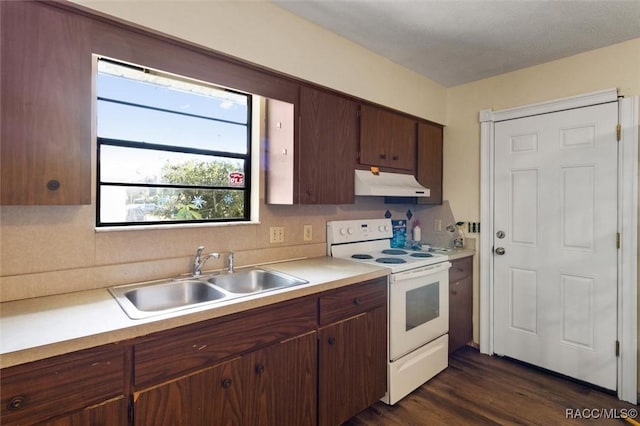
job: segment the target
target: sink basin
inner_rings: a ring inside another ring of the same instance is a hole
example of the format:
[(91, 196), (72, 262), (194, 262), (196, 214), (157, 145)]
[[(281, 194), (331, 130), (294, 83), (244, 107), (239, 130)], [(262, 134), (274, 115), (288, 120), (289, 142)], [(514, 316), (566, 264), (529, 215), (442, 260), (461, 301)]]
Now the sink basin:
[(230, 274), (215, 276), (209, 279), (208, 281), (218, 287), (230, 293), (239, 294), (250, 294), (292, 286), (307, 283), (308, 281), (304, 280), (288, 275), (276, 272), (258, 269), (251, 269), (244, 271), (240, 271)]
[(130, 318), (137, 319), (183, 309), (218, 300), (224, 299), (228, 295), (206, 282), (197, 280), (175, 280), (170, 282), (136, 285), (129, 285), (109, 288), (109, 290)]
[(130, 319), (141, 319), (185, 309), (209, 303), (219, 302), (248, 296), (254, 294), (301, 284), (309, 282), (283, 273), (257, 269), (247, 269), (228, 274), (187, 279), (176, 279), (169, 281), (125, 285), (112, 287), (108, 289)]

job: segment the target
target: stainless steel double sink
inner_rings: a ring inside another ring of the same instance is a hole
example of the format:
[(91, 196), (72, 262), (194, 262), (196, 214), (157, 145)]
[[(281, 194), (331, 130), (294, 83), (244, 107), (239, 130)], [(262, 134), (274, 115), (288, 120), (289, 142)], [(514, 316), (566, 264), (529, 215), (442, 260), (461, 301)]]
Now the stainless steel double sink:
[(308, 281), (283, 273), (255, 268), (237, 271), (233, 273), (176, 279), (166, 281), (116, 286), (108, 289), (128, 316), (133, 319), (141, 319), (207, 304), (211, 304), (265, 292), (307, 283)]

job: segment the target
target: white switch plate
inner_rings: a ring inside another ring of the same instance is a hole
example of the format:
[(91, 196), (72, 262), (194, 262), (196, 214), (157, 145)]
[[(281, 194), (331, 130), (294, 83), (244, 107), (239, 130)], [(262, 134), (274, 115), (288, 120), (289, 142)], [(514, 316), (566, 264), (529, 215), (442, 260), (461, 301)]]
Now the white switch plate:
[(313, 237), (312, 225), (308, 224), (305, 224), (303, 227), (303, 237), (304, 241), (311, 241)]
[(280, 243), (284, 242), (284, 227), (270, 227), (270, 243)]

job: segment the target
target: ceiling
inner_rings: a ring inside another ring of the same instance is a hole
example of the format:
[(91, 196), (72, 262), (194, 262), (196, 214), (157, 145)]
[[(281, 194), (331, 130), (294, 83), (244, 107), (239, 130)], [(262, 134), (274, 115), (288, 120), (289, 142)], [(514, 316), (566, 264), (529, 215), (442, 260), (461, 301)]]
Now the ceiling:
[(640, 37), (640, 0), (386, 0), (272, 0), (275, 4), (348, 39), (399, 64), (417, 72), (447, 87), (454, 86), (550, 61), (582, 52)]

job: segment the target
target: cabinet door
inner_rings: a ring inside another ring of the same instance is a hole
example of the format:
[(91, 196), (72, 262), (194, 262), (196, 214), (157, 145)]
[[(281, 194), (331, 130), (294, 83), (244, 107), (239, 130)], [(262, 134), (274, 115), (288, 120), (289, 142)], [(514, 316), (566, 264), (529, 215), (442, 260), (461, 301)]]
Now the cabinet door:
[(49, 421), (37, 424), (40, 426), (84, 426), (88, 425), (95, 426), (120, 426), (128, 424), (127, 413), (128, 412), (126, 400), (123, 396), (118, 398), (98, 405), (90, 407), (78, 412)]
[(358, 130), (358, 105), (350, 100), (333, 94), (302, 86), (300, 96), (300, 136), (298, 152), (298, 191), (300, 204), (354, 204), (354, 173), (356, 161)]
[(138, 392), (134, 393), (134, 424), (138, 426), (198, 426), (221, 425), (237, 425), (242, 424), (243, 415), (242, 408), (243, 395), (242, 382), (242, 358), (237, 358), (232, 360), (172, 381)]
[(335, 425), (340, 424), (371, 405), (384, 396), (386, 389), (386, 308), (381, 307), (347, 320), (319, 329), (319, 401), (318, 405), (320, 425)]
[(0, 48), (1, 103), (0, 130), (1, 175), (0, 202), (4, 205), (40, 205), (91, 204), (91, 59), (90, 38), (79, 35), (88, 33), (83, 18), (36, 2), (0, 2), (1, 41)]
[(418, 125), (417, 160), (417, 170), (416, 177), (419, 183), (430, 189), (430, 197), (418, 197), (418, 203), (423, 204), (442, 204), (443, 199), (442, 186), (443, 164), (443, 131), (442, 127), (427, 123), (421, 122)]
[(472, 277), (466, 277), (466, 278), (450, 283), (449, 312), (449, 354), (465, 345), (473, 339), (472, 310)]
[(392, 145), (390, 158), (388, 158), (388, 166), (393, 168), (411, 171), (415, 171), (416, 155), (416, 121), (408, 117), (396, 114), (393, 114), (391, 120), (391, 137)]
[(368, 105), (362, 105), (361, 110), (360, 133), (360, 164), (378, 166), (410, 171), (415, 170), (416, 128), (416, 121), (410, 118), (390, 111)]
[(255, 426), (266, 425), (312, 425), (316, 423), (317, 365), (317, 335), (315, 331), (302, 336), (286, 341), (247, 355), (244, 361), (245, 391), (245, 416), (243, 424)]
[(376, 166), (387, 166), (391, 153), (391, 115), (379, 108), (368, 105), (361, 105), (360, 128), (360, 164)]

